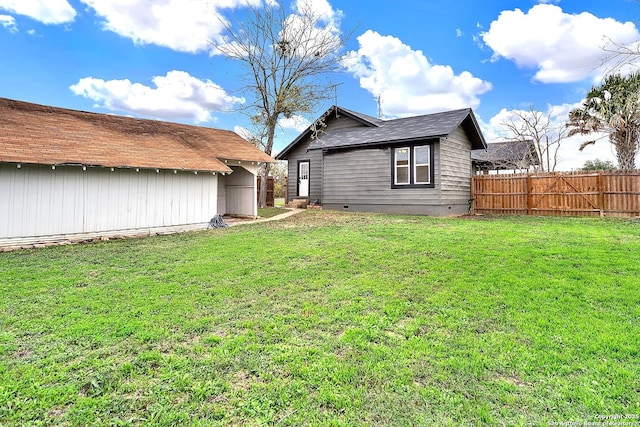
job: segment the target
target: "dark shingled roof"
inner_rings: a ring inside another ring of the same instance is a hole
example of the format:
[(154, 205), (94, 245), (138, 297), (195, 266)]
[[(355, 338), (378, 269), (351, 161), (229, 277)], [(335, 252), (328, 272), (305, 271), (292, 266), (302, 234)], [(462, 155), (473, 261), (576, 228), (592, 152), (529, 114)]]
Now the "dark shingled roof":
[[(471, 120), (468, 126), (476, 125), (470, 109), (457, 110), (411, 117), (389, 120), (379, 121), (375, 127), (341, 129), (323, 135), (311, 143), (309, 149), (329, 149), (376, 145), (388, 143), (445, 137), (450, 134), (467, 120)], [(475, 142), (472, 138), (474, 148), (484, 148), (484, 142), (479, 132)]]
[(231, 172), (223, 160), (235, 160), (253, 162), (274, 162), (273, 158), (267, 155), (232, 131), (186, 125), (166, 122), (92, 113), (47, 106), (0, 98), (0, 162), (55, 165), (70, 164), (105, 167), (168, 169), (210, 172)]
[(519, 167), (527, 167), (530, 165), (538, 165), (540, 161), (532, 140), (515, 141), (511, 141), (488, 143), (486, 149), (471, 150), (471, 157), (474, 162), (479, 164), (483, 163), (488, 165), (492, 164), (499, 167), (504, 167), (508, 165), (516, 165)]
[[(312, 140), (309, 146), (309, 151), (318, 149), (327, 150), (351, 148), (364, 148), (372, 146), (415, 141), (435, 138), (446, 137), (462, 125), (471, 140), (472, 148), (476, 149), (485, 148), (486, 144), (475, 117), (471, 109), (463, 109), (397, 119), (383, 120), (352, 111), (341, 107), (333, 106), (323, 114), (322, 118), (329, 120), (334, 112), (344, 115), (361, 122), (364, 126), (337, 129), (324, 133), (317, 139)], [(279, 159), (285, 159), (288, 153), (301, 141), (310, 136), (310, 130), (308, 129), (300, 135), (275, 157)]]

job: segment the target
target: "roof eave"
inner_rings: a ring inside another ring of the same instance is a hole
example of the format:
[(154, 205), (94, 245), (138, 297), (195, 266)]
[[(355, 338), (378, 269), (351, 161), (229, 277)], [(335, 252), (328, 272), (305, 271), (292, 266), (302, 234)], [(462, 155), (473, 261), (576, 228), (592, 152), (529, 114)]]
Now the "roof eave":
[(486, 141), (482, 132), (475, 116), (472, 109), (469, 109), (469, 115), (464, 119), (470, 118), (473, 125), (474, 130), (478, 137), (475, 146), (473, 138), (471, 141), (472, 145), (471, 149), (486, 149), (487, 145)]
[(24, 161), (16, 160), (0, 160), (0, 164), (8, 164), (19, 165), (19, 167), (23, 165), (49, 166), (53, 169), (60, 167), (72, 167), (93, 168), (98, 168), (115, 170), (117, 169), (142, 170), (167, 171), (178, 172), (211, 173), (230, 173), (234, 171), (226, 165), (222, 168), (218, 168), (214, 169), (210, 168), (186, 168), (178, 166), (174, 167), (163, 166), (137, 165), (96, 164), (79, 162), (60, 161), (36, 162), (29, 160)]
[(424, 136), (408, 138), (370, 142), (359, 144), (353, 144), (337, 146), (325, 147), (310, 147), (309, 150), (320, 150), (327, 151), (347, 149), (356, 149), (360, 148), (364, 149), (372, 147), (388, 146), (392, 146), (415, 142), (419, 141), (432, 140), (438, 140), (443, 138), (448, 135), (430, 135), (428, 136)]

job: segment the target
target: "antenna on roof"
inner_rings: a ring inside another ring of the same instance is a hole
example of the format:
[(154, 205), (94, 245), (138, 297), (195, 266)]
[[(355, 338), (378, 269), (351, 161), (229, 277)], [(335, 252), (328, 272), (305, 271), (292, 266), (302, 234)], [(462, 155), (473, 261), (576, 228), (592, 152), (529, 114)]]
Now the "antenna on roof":
[(338, 103), (338, 94), (337, 90), (338, 86), (342, 85), (342, 83), (338, 83), (329, 86), (330, 89), (333, 89), (334, 93), (334, 104), (336, 108), (335, 111), (336, 115), (336, 119), (338, 116), (338, 109), (337, 111)]
[(377, 98), (378, 112), (378, 118), (383, 119), (384, 119), (384, 116), (382, 110), (382, 101), (380, 93)]

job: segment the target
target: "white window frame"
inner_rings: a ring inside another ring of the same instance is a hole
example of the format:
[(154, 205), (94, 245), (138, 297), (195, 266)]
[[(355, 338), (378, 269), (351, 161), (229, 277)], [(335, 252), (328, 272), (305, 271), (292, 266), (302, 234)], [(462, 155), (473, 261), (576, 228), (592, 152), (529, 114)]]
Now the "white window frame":
[[(428, 145), (420, 145), (418, 146), (414, 146), (413, 149), (413, 184), (419, 185), (426, 184), (431, 184), (431, 151), (430, 153), (431, 147)], [(417, 178), (418, 177), (417, 170), (419, 166), (427, 166), (428, 170), (427, 177), (427, 181), (418, 181)], [(417, 161), (418, 157), (415, 152), (419, 149), (426, 149), (427, 153), (427, 163), (422, 163), (418, 164)]]
[[(412, 151), (410, 147), (399, 147), (394, 149), (394, 185), (411, 185), (411, 151)], [(407, 154), (407, 165), (398, 165), (398, 153), (402, 150), (406, 150)], [(400, 168), (406, 169), (407, 173), (407, 182), (398, 182), (398, 169)]]

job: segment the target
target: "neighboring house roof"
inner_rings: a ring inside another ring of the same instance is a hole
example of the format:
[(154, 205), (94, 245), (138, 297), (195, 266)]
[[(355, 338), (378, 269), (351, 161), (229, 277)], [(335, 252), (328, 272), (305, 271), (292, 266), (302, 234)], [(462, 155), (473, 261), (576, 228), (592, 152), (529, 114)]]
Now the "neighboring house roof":
[(478, 166), (493, 169), (511, 169), (516, 168), (525, 169), (533, 165), (540, 165), (540, 160), (532, 140), (517, 140), (511, 141), (488, 143), (486, 149), (471, 150), (471, 157), (473, 162)]
[(56, 165), (72, 164), (105, 167), (167, 169), (212, 172), (227, 172), (232, 171), (223, 161), (274, 162), (272, 158), (233, 132), (229, 131), (167, 122), (85, 112), (41, 105), (0, 98), (0, 162), (25, 163)]
[[(344, 114), (361, 122), (364, 126), (337, 129), (324, 133), (310, 143), (309, 150), (320, 149), (328, 150), (337, 149), (366, 147), (391, 143), (410, 142), (425, 139), (447, 137), (460, 126), (464, 127), (468, 134), (474, 149), (486, 148), (486, 143), (475, 117), (471, 109), (464, 109), (396, 119), (386, 120), (378, 119), (348, 110), (334, 105), (321, 118), (330, 117), (330, 113)], [(284, 159), (291, 150), (301, 141), (311, 134), (312, 130), (308, 129), (300, 135), (275, 158)]]

